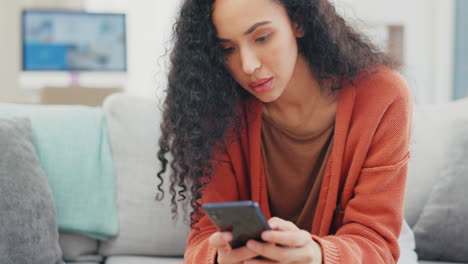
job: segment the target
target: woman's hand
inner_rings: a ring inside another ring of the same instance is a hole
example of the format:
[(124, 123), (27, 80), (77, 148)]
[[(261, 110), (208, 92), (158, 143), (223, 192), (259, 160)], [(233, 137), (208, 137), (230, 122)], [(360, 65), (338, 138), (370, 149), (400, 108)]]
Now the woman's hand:
[(232, 233), (228, 232), (216, 232), (210, 236), (209, 241), (209, 246), (218, 250), (217, 263), (222, 264), (239, 264), (246, 260), (251, 259), (259, 255), (259, 254), (255, 252), (244, 246), (240, 248), (232, 249), (229, 243), (232, 239)]
[(253, 240), (249, 240), (246, 247), (253, 252), (268, 259), (266, 260), (257, 260), (251, 259), (243, 263), (250, 264), (283, 263), (291, 263), (318, 264), (322, 264), (322, 253), (320, 245), (312, 239), (311, 234), (304, 230), (300, 230), (294, 223), (275, 217), (273, 217), (268, 221), (273, 230), (262, 232), (262, 238), (266, 243), (257, 242)]

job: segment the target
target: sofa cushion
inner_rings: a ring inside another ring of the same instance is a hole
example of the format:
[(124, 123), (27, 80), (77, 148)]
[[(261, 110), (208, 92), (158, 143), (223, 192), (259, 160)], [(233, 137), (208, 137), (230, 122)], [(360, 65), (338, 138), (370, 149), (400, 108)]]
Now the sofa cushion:
[(59, 243), (62, 250), (62, 255), (63, 260), (72, 262), (89, 261), (97, 263), (101, 262), (104, 258), (98, 254), (98, 241), (96, 240), (80, 234), (64, 232), (59, 232)]
[(417, 264), (418, 262), (418, 257), (415, 251), (415, 241), (414, 234), (410, 227), (408, 225), (406, 221), (403, 221), (403, 223), (402, 227), (398, 241), (400, 248), (400, 257), (398, 261), (398, 264)]
[(430, 261), (426, 261), (423, 260), (418, 262), (420, 264), (468, 264), (468, 262), (458, 263), (460, 262), (454, 263), (456, 262), (446, 262)]
[(98, 262), (84, 261), (80, 261), (76, 262), (74, 261), (72, 262), (67, 262), (67, 264), (100, 264), (103, 262)]
[(67, 264), (100, 264), (103, 262), (96, 262), (84, 261), (80, 261), (76, 262), (74, 261), (72, 262), (67, 262)]
[(0, 117), (28, 117), (31, 121), (34, 141), (42, 167), (46, 173), (57, 209), (59, 227), (61, 231), (77, 232), (98, 239), (105, 239), (118, 233), (118, 221), (115, 194), (115, 175), (108, 137), (107, 126), (100, 108), (80, 106), (57, 106), (0, 104)]
[(466, 189), (468, 185), (468, 120), (455, 123), (450, 127), (451, 142), (448, 146), (447, 156), (448, 161), (443, 171), (438, 177), (427, 202), (414, 228), (417, 245), (417, 251), (420, 257), (424, 259), (431, 260), (454, 261), (459, 262), (468, 262), (468, 252), (467, 248), (468, 242), (468, 199), (466, 193)]
[(161, 113), (158, 109), (157, 100), (142, 99), (121, 94), (113, 94), (105, 100), (103, 108), (109, 128), (110, 138), (117, 179), (117, 197), (119, 212), (120, 231), (117, 237), (101, 243), (99, 251), (103, 256), (116, 255), (182, 256), (186, 247), (186, 240), (188, 233), (188, 224), (183, 222), (183, 213), (179, 213), (179, 217), (177, 221), (172, 220), (170, 205), (170, 195), (166, 195), (165, 199), (161, 202), (155, 201), (155, 197), (159, 181), (156, 176), (160, 166), (156, 156), (158, 149), (158, 141), (160, 134)]
[(147, 257), (127, 256), (111, 256), (113, 257), (109, 257), (106, 261), (105, 264), (176, 264), (181, 263), (185, 260), (182, 258), (175, 258), (153, 257)]
[(450, 160), (450, 156), (446, 154), (450, 150), (448, 146), (452, 137), (451, 133), (452, 125), (464, 120), (468, 120), (468, 99), (464, 99), (458, 101), (439, 105), (415, 106), (413, 118), (413, 130), (411, 148), (411, 158), (409, 162), (408, 177), (405, 204), (405, 218), (410, 226), (413, 227), (417, 221), (429, 196), (438, 176), (443, 172), (446, 165)]
[(0, 210), (1, 214), (0, 221), (0, 264), (54, 264), (61, 263), (61, 252), (58, 241), (58, 228), (56, 220), (57, 215), (51, 192), (32, 141), (31, 123), (26, 119), (0, 119)]

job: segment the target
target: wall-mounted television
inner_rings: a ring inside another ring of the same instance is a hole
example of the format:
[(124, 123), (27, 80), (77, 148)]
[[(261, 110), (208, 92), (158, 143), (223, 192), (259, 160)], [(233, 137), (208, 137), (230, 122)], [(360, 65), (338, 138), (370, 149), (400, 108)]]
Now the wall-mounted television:
[(123, 72), (127, 71), (126, 46), (126, 23), (125, 14), (95, 13), (76, 11), (40, 10), (23, 10), (22, 15), (22, 71), (64, 71), (77, 72), (86, 71), (109, 72)]

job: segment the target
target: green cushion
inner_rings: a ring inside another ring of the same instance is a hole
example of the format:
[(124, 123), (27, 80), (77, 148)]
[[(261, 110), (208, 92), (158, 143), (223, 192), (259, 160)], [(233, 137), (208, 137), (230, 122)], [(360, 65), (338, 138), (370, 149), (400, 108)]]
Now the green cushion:
[(81, 106), (55, 106), (0, 104), (0, 117), (25, 117), (31, 120), (34, 142), (43, 169), (46, 173), (57, 209), (59, 227), (61, 231), (76, 232), (98, 239), (104, 240), (118, 233), (118, 223), (116, 199), (115, 172), (108, 137), (107, 125), (100, 108)]

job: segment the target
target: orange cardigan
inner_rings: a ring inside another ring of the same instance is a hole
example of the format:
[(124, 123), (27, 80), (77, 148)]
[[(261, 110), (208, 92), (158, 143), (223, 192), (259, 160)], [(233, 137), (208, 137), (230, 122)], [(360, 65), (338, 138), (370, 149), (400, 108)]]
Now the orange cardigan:
[[(377, 73), (359, 77), (353, 84), (347, 83), (339, 92), (332, 152), (326, 168), (318, 204), (312, 226), (312, 238), (321, 245), (324, 264), (340, 263), (352, 264), (365, 263), (374, 264), (383, 263), (387, 264), (395, 263), (399, 257), (399, 246), (397, 242), (403, 219), (403, 204), (409, 155), (412, 109), (411, 97), (407, 84), (397, 72), (385, 67), (380, 67)], [(239, 140), (231, 140), (224, 151), (216, 155), (213, 163), (215, 168), (211, 182), (202, 193), (201, 203), (244, 200), (256, 201), (267, 218), (271, 217), (268, 200), (260, 144), (262, 103), (256, 99), (252, 104), (243, 107), (243, 128)], [(185, 256), (187, 263), (216, 263), (216, 250), (208, 246), (208, 237), (217, 230), (207, 216), (202, 216), (197, 226), (199, 230), (192, 229), (188, 239), (188, 246)]]

